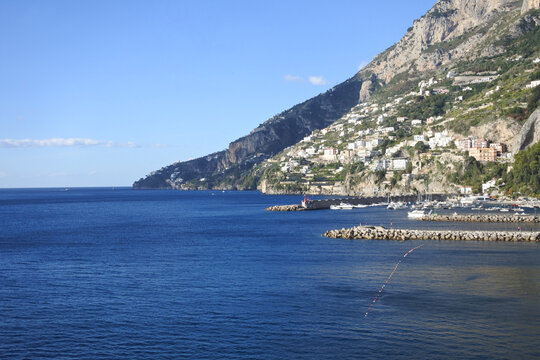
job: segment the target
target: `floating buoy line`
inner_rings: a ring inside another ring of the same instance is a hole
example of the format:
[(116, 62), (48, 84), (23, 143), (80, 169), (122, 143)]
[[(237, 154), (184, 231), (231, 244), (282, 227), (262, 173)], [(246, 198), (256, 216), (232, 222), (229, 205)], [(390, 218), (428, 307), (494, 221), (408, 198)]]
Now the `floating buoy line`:
[(372, 310), (383, 291), (386, 286), (390, 281), (392, 277), (397, 270), (399, 266), (403, 260), (403, 258), (405, 258), (414, 251), (419, 248), (423, 246), (423, 244), (413, 248), (404, 254), (402, 259), (399, 260), (390, 274), (387, 278), (386, 280), (379, 290), (377, 294), (370, 305), (364, 316), (366, 318), (371, 310)]

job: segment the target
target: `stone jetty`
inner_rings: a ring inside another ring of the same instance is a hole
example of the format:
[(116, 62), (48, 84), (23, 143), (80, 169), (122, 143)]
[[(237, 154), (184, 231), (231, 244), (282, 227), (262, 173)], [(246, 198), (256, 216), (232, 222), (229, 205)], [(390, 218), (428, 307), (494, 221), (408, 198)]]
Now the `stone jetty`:
[(540, 223), (540, 216), (528, 215), (519, 215), (515, 214), (511, 215), (495, 215), (487, 214), (483, 215), (471, 214), (455, 214), (443, 215), (437, 214), (439, 215), (425, 215), (417, 220), (426, 221), (444, 221), (448, 222), (452, 221), (457, 222), (478, 222), (501, 223)]
[(278, 205), (269, 207), (264, 210), (269, 211), (279, 211), (283, 212), (292, 211), (303, 211), (307, 209), (303, 207), (304, 206), (297, 204), (293, 204), (295, 205)]
[(486, 231), (466, 231), (444, 230), (420, 230), (398, 229), (389, 229), (379, 226), (359, 226), (351, 228), (326, 231), (324, 235), (330, 238), (355, 239), (359, 239), (396, 240), (444, 240), (467, 241), (493, 241), (516, 242), (540, 242), (540, 232)]

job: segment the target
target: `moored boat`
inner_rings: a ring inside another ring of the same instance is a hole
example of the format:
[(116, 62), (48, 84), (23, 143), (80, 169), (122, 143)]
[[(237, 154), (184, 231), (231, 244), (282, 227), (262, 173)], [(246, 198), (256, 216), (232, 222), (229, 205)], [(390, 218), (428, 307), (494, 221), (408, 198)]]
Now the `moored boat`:
[(409, 218), (413, 218), (418, 219), (424, 217), (426, 214), (427, 213), (423, 210), (413, 210), (408, 212), (408, 216)]
[(332, 210), (351, 210), (355, 207), (351, 204), (345, 203), (341, 203), (338, 205), (331, 205), (330, 208)]

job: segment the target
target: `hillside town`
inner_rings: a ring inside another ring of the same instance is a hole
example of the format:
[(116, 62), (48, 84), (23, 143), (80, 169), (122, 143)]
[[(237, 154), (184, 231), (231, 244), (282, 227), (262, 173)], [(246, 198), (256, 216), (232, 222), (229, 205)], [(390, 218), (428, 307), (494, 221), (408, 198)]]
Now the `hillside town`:
[[(465, 184), (451, 184), (447, 176), (469, 157), (480, 163), (513, 164), (513, 155), (509, 150), (510, 144), (489, 137), (489, 130), (484, 136), (463, 134), (453, 128), (456, 118), (464, 115), (481, 117), (502, 92), (505, 85), (498, 81), (500, 74), (493, 72), (474, 73), (470, 72), (458, 73), (452, 69), (444, 75), (420, 81), (414, 90), (400, 96), (386, 97), (384, 102), (377, 102), (376, 98), (358, 105), (329, 127), (314, 131), (299, 142), (263, 163), (262, 167), (268, 170), (261, 187), (264, 192), (297, 191), (325, 194), (357, 194), (360, 188), (363, 195), (379, 195), (383, 193), (400, 193), (442, 191), (473, 193), (472, 187)], [(497, 190), (498, 179), (490, 179), (481, 185), (483, 194)], [(429, 101), (443, 106), (425, 112), (421, 106)], [(440, 180), (438, 189), (430, 179), (439, 176)], [(526, 85), (527, 89), (539, 86), (538, 81)], [(424, 117), (408, 115), (424, 112), (431, 115)]]

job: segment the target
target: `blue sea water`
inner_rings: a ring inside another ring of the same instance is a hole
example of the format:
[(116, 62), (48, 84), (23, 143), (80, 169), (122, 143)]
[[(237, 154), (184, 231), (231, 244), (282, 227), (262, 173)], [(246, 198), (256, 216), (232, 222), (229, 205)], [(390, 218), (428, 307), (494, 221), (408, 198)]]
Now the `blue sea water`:
[[(187, 192), (97, 188), (93, 189), (44, 189), (0, 190), (0, 359), (408, 359), (540, 359), (540, 244), (433, 241), (380, 241), (328, 239), (320, 235), (327, 230), (365, 223), (390, 226), (490, 228), (494, 225), (410, 222), (403, 211), (369, 208), (346, 211), (322, 211), (287, 213), (264, 212), (266, 206), (300, 202), (299, 196), (266, 196), (256, 192)], [(399, 260), (401, 264), (368, 316), (364, 316), (375, 296)], [(403, 254), (422, 243), (422, 247), (403, 259)]]

